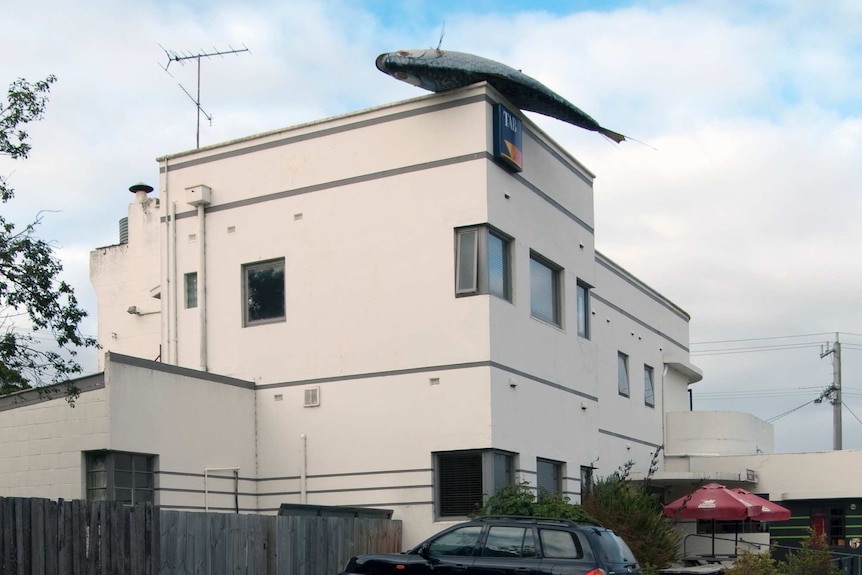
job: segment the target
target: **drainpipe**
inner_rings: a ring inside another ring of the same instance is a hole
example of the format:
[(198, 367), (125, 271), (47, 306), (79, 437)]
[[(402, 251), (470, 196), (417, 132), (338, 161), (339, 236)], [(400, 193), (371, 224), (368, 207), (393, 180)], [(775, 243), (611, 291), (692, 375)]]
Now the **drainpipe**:
[(301, 441), (301, 465), (300, 486), (301, 504), (307, 504), (307, 435), (304, 433), (300, 435)]
[(198, 273), (198, 298), (200, 326), (200, 370), (205, 372), (208, 371), (207, 366), (207, 315), (206, 290), (206, 257), (205, 216), (205, 205), (201, 203), (197, 205), (198, 217), (199, 254)]
[(173, 365), (178, 365), (178, 339), (177, 335), (178, 325), (178, 304), (179, 288), (176, 283), (177, 277), (177, 243), (176, 238), (177, 232), (176, 227), (176, 201), (171, 200), (170, 205), (169, 250), (170, 265), (169, 274), (169, 284), (171, 288), (169, 292), (169, 309), (171, 329), (171, 339), (169, 342), (169, 363)]

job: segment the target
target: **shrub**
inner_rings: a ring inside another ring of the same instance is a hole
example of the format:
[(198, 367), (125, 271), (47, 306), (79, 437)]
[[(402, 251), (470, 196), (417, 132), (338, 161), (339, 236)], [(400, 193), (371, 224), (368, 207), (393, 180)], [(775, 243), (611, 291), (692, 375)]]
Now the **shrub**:
[(809, 530), (809, 536), (802, 541), (801, 549), (790, 553), (785, 560), (778, 565), (778, 572), (783, 575), (834, 575), (841, 572), (833, 562), (828, 542), (822, 535), (817, 535), (813, 530)]
[(536, 495), (528, 482), (523, 482), (519, 484), (504, 486), (488, 499), (484, 506), (470, 517), (476, 517), (492, 515), (511, 515), (569, 519), (582, 522), (596, 523), (595, 519), (589, 516), (580, 505), (572, 504), (568, 497), (556, 495), (541, 491)]
[(725, 571), (725, 575), (776, 575), (778, 572), (775, 565), (775, 561), (771, 556), (771, 552), (760, 553), (743, 550), (737, 557), (733, 567)]
[(593, 486), (592, 491), (583, 504), (587, 513), (598, 520), (601, 524), (616, 531), (626, 542), (641, 565), (650, 568), (664, 568), (675, 560), (678, 554), (680, 536), (674, 527), (674, 523), (663, 515), (662, 508), (657, 496), (647, 493), (643, 486), (633, 484), (627, 477), (632, 463), (627, 463), (621, 470), (605, 478), (598, 479)]

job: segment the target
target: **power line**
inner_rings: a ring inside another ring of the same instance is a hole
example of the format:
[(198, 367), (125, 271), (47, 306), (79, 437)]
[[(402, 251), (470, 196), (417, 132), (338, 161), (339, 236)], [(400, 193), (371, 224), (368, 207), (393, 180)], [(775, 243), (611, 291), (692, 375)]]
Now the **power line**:
[(766, 420), (767, 423), (772, 423), (806, 406), (815, 402), (815, 400), (810, 400), (804, 404), (778, 415), (773, 417)]
[(821, 343), (811, 343), (789, 344), (769, 346), (730, 348), (713, 350), (695, 351), (690, 352), (690, 356), (699, 356), (722, 355), (744, 353), (750, 353), (768, 351), (778, 351), (796, 349), (813, 348), (822, 347)]
[[(829, 336), (834, 334), (836, 332), (825, 332), (823, 333), (777, 336), (756, 338), (738, 339), (724, 340), (700, 342), (691, 342), (691, 345), (704, 345), (730, 343), (737, 343), (755, 341), (761, 341), (777, 339), (785, 339), (805, 337), (823, 336), (824, 335)], [(855, 334), (847, 334), (850, 335), (857, 335)]]
[(854, 413), (846, 403), (842, 401), (842, 404), (859, 423), (862, 424), (862, 420)]

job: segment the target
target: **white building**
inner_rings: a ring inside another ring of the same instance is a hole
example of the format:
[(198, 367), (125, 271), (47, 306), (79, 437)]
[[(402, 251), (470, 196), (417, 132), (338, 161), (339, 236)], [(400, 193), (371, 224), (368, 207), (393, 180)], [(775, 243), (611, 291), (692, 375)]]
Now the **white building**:
[[(159, 158), (159, 200), (139, 187), (128, 215), (128, 242), (93, 251), (90, 272), (98, 298), (99, 340), (107, 352), (103, 374), (89, 379), (74, 411), (61, 400), (39, 401), (26, 393), (0, 402), (0, 440), (0, 495), (153, 499), (163, 507), (273, 513), (282, 502), (391, 508), (404, 523), (404, 542), (409, 544), (463, 517), (499, 484), (525, 480), (577, 500), (593, 473), (606, 476), (630, 459), (643, 472), (657, 448), (668, 443), (665, 413), (688, 410), (687, 387), (702, 376), (688, 361), (689, 315), (594, 249), (593, 174), (484, 83), (459, 89)], [(519, 119), (523, 171), (515, 171), (493, 151), (499, 102)], [(25, 427), (40, 434), (21, 451)]]

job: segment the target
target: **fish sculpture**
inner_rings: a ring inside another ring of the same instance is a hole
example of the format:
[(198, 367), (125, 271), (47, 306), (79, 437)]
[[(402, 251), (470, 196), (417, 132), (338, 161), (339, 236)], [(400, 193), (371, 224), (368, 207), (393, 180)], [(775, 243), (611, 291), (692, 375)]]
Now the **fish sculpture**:
[(590, 116), (555, 92), (531, 77), (504, 64), (468, 53), (435, 49), (414, 49), (381, 54), (376, 60), (376, 67), (381, 71), (397, 79), (433, 92), (438, 92), (460, 88), (479, 82), (486, 81), (518, 108), (555, 118), (587, 130), (597, 132), (618, 143), (627, 139), (624, 135), (604, 128)]

